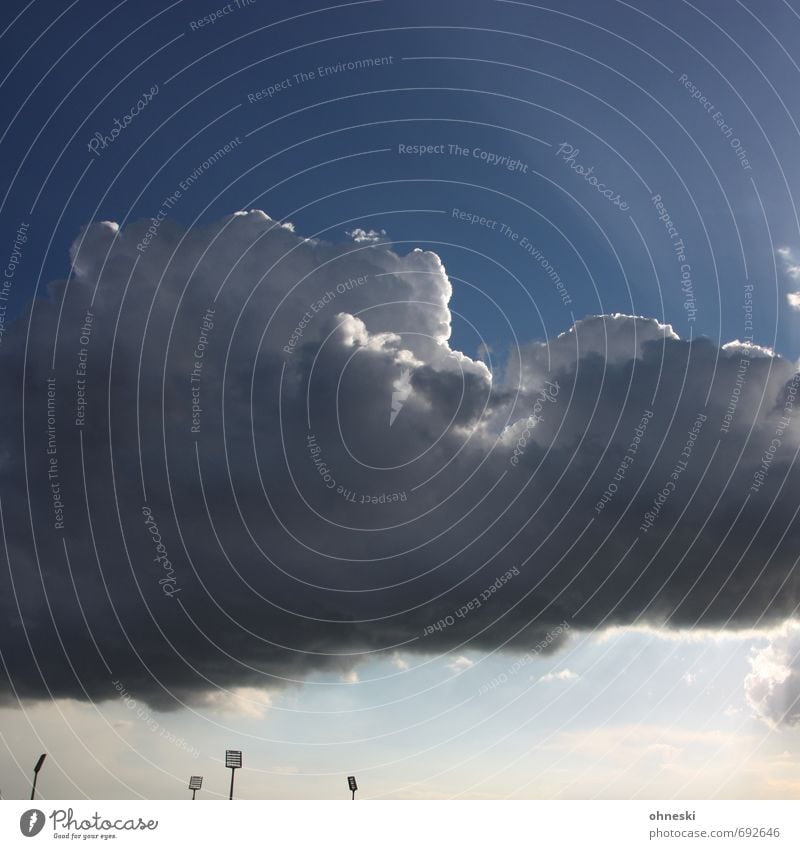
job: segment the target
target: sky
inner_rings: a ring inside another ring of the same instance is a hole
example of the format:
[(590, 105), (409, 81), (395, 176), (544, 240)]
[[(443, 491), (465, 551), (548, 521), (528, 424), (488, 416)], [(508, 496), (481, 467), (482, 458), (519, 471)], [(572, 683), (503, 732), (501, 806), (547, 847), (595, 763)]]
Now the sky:
[(0, 29), (0, 70), (4, 101), (0, 308), (0, 577), (0, 794), (24, 799), (36, 757), (49, 753), (38, 787), (44, 798), (185, 798), (189, 775), (204, 775), (203, 798), (226, 798), (225, 749), (245, 752), (236, 792), (242, 798), (347, 798), (346, 775), (357, 774), (362, 798), (794, 798), (800, 795), (800, 584), (797, 573), (800, 220), (797, 213), (800, 7), (791, 0), (705, 2), (372, 0), (351, 3), (51, 2), (8, 3)]

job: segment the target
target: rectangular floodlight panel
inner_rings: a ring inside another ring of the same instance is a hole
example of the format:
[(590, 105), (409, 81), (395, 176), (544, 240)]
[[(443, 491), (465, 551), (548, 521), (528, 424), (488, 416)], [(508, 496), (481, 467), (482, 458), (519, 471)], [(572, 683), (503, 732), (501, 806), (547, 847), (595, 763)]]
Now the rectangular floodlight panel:
[(191, 776), (188, 789), (195, 790), (201, 789), (203, 780), (203, 776)]
[(226, 750), (226, 768), (241, 768), (242, 764), (242, 752), (237, 750)]
[(348, 780), (349, 789), (352, 791), (356, 791), (358, 789), (356, 780), (355, 776), (348, 776), (347, 780)]

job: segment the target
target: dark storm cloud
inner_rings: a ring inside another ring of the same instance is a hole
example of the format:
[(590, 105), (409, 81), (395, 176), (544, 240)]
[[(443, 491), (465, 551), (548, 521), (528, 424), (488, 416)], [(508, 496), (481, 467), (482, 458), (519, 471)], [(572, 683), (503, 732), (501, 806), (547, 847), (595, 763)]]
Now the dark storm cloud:
[[(148, 241), (148, 224), (91, 226), (74, 243), (72, 273), (9, 330), (3, 340), (2, 507), (9, 566), (2, 577), (4, 696), (110, 698), (115, 678), (136, 695), (162, 707), (221, 687), (282, 685), (316, 671), (347, 672), (365, 651), (528, 648), (564, 619), (581, 629), (639, 622), (670, 626), (759, 627), (791, 615), (798, 601), (794, 397), (794, 365), (761, 348), (681, 341), (667, 325), (626, 315), (588, 317), (566, 332), (510, 352), (503, 380), (448, 345), (450, 284), (439, 257), (419, 250), (400, 257), (387, 244), (358, 241), (337, 245), (302, 238), (257, 211), (188, 232), (166, 221)], [(468, 615), (426, 637), (429, 626), (477, 598), (483, 601)], [(487, 592), (513, 566), (520, 574)]]

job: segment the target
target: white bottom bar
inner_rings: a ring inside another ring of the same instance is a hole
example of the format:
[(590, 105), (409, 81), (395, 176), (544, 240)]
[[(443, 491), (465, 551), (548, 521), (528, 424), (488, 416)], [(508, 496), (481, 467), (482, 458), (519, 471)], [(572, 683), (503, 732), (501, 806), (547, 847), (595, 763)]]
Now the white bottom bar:
[(362, 847), (385, 849), (432, 846), (442, 841), (459, 849), (496, 849), (503, 846), (636, 849), (647, 846), (693, 847), (800, 847), (800, 804), (796, 801), (659, 801), (488, 801), (484, 802), (364, 801), (356, 805), (349, 801), (235, 801), (231, 804), (206, 801), (64, 801), (54, 802), (0, 801), (0, 846), (31, 846), (44, 842), (163, 847), (224, 847), (230, 849), (232, 841), (241, 841), (243, 846)]

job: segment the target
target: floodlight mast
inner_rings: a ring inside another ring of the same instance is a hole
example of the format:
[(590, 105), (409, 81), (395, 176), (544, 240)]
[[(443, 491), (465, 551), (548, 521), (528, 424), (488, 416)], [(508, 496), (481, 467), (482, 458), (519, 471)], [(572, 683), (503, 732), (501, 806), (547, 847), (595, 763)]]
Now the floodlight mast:
[(347, 781), (348, 779), (348, 785), (350, 790), (352, 794), (352, 800), (356, 799), (355, 798), (355, 793), (358, 788), (355, 776), (348, 776)]
[(203, 776), (190, 776), (189, 789), (192, 790), (192, 800), (195, 800), (196, 796), (196, 791), (202, 788)]
[(30, 799), (34, 800), (35, 797), (38, 774), (41, 769), (46, 757), (46, 753), (41, 754), (34, 768), (34, 775), (31, 794)]
[(231, 769), (231, 778), (229, 800), (233, 800), (234, 782), (235, 770), (242, 767), (242, 752), (238, 750), (226, 750), (226, 767)]

